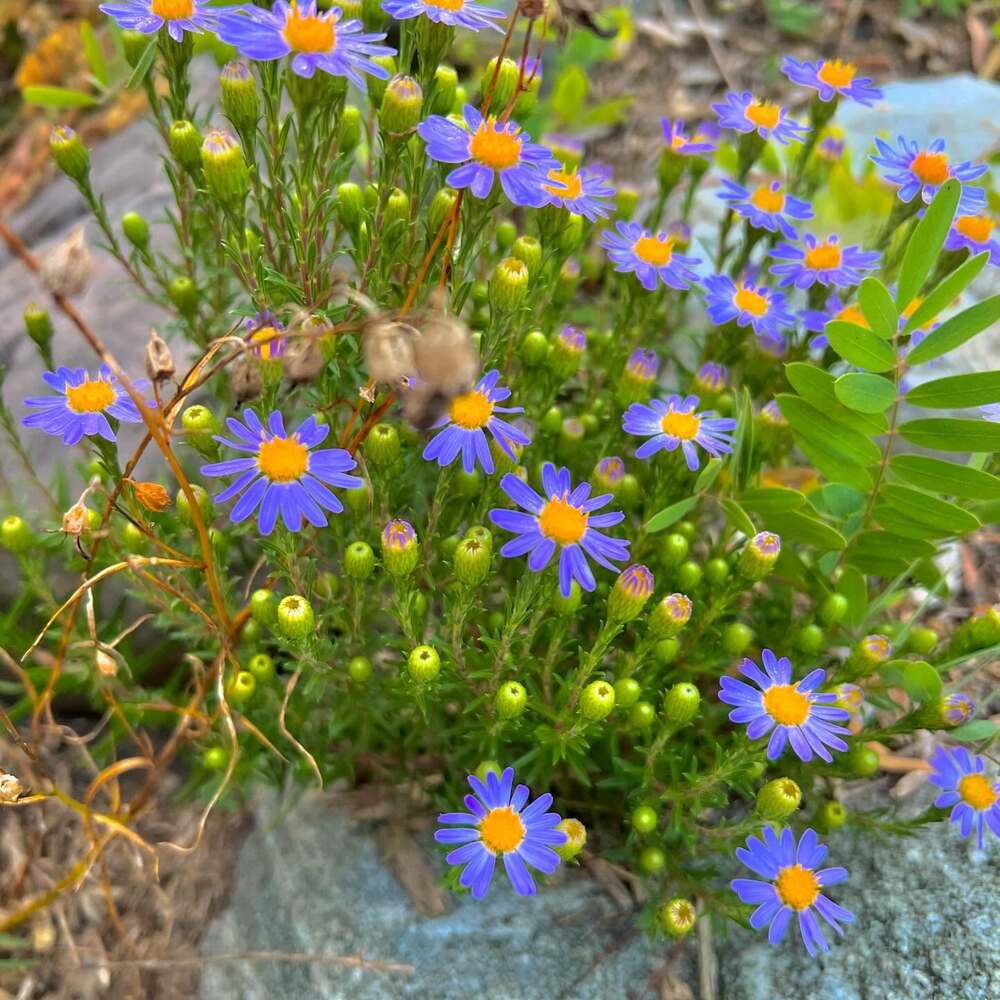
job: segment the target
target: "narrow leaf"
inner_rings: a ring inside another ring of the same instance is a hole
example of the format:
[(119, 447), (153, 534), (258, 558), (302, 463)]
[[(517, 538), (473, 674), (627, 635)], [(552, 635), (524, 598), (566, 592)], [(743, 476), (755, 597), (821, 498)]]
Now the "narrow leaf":
[(655, 514), (650, 519), (645, 526), (647, 533), (656, 533), (668, 527), (683, 518), (697, 503), (699, 499), (698, 495), (680, 500)]
[(902, 311), (919, 292), (937, 259), (952, 223), (961, 196), (961, 182), (952, 177), (942, 185), (909, 238), (900, 270), (896, 298), (896, 308)]
[(874, 508), (873, 515), (876, 524), (886, 530), (910, 539), (922, 540), (947, 537), (952, 534), (950, 530), (938, 527), (926, 522), (915, 519), (891, 505), (878, 503)]
[(856, 536), (852, 541), (852, 548), (865, 554), (893, 558), (900, 558), (911, 561), (936, 554), (936, 547), (931, 543), (922, 539), (907, 538), (884, 531), (865, 531)]
[(955, 302), (968, 285), (976, 278), (986, 265), (990, 255), (987, 250), (975, 257), (969, 258), (947, 276), (931, 291), (910, 316), (904, 328), (904, 333), (910, 333), (914, 330), (922, 328), (937, 318), (940, 312)]
[(126, 84), (126, 89), (131, 90), (137, 89), (140, 85), (151, 67), (156, 55), (158, 44), (157, 38), (154, 34), (151, 40), (143, 52), (136, 64)]
[(757, 530), (753, 522), (739, 503), (730, 499), (724, 499), (720, 501), (720, 506), (730, 523), (748, 537), (752, 537)]
[(913, 444), (933, 450), (956, 453), (967, 452), (992, 452), (1000, 450), (1000, 424), (986, 420), (931, 418), (910, 421), (901, 425), (898, 430), (903, 438)]
[(958, 534), (962, 534), (975, 530), (981, 526), (978, 518), (963, 508), (923, 491), (899, 484), (889, 483), (882, 486), (881, 499), (902, 513), (917, 521)]
[(709, 489), (717, 478), (721, 470), (722, 464), (721, 460), (712, 458), (701, 471), (696, 479), (694, 488), (696, 492), (701, 492)]
[(812, 440), (826, 445), (861, 466), (879, 461), (881, 454), (878, 446), (865, 435), (838, 424), (836, 420), (799, 397), (788, 394), (780, 394), (775, 398), (783, 415), (795, 431)]
[(81, 21), (80, 26), (81, 40), (88, 65), (93, 76), (101, 86), (107, 86), (109, 77), (108, 76), (107, 64), (100, 43), (94, 30), (90, 23), (86, 21)]
[(842, 549), (846, 547), (846, 539), (836, 530), (823, 522), (796, 511), (787, 511), (773, 516), (770, 521), (771, 528), (784, 538), (810, 545), (825, 550)]
[(890, 339), (897, 334), (899, 317), (890, 293), (884, 284), (875, 277), (866, 277), (861, 283), (858, 293), (859, 304), (871, 330), (884, 339)]
[(67, 88), (55, 86), (34, 85), (23, 87), (22, 94), (24, 100), (30, 104), (57, 109), (79, 108), (92, 106), (98, 103), (96, 98), (89, 94)]
[(745, 508), (761, 516), (766, 523), (768, 515), (777, 512), (799, 509), (804, 506), (806, 502), (805, 496), (797, 490), (785, 488), (762, 488), (745, 491), (740, 497), (740, 504)]
[(853, 410), (865, 413), (882, 413), (897, 399), (897, 388), (893, 382), (880, 375), (856, 372), (851, 372), (839, 377), (834, 384), (834, 390), (837, 397), (844, 405)]
[(941, 494), (976, 500), (1000, 500), (1000, 479), (980, 470), (930, 457), (906, 454), (896, 456), (891, 460), (890, 467), (893, 473), (913, 485)]
[(871, 436), (883, 433), (889, 428), (887, 418), (881, 414), (864, 414), (851, 410), (840, 403), (836, 396), (834, 387), (835, 377), (814, 365), (794, 361), (785, 366), (786, 375), (794, 388), (803, 398), (840, 423), (867, 436)]
[(907, 363), (911, 366), (922, 364), (951, 351), (1000, 320), (1000, 295), (995, 295), (972, 306), (946, 320), (907, 354)]
[(881, 372), (891, 370), (897, 363), (896, 353), (892, 345), (868, 329), (851, 323), (840, 321), (833, 321), (827, 324), (825, 331), (831, 347), (848, 363), (872, 372)]
[(975, 743), (992, 739), (996, 734), (999, 728), (991, 720), (973, 720), (947, 732), (950, 739), (965, 743)]
[(906, 402), (918, 407), (939, 409), (973, 407), (1000, 401), (1000, 371), (986, 371), (946, 377), (922, 384), (911, 390), (906, 397)]

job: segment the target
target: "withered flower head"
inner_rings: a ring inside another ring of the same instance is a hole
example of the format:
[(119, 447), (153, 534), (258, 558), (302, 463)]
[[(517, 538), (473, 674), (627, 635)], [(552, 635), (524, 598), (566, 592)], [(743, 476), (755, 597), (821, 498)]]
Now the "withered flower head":
[(366, 324), (363, 335), (363, 345), (368, 373), (373, 382), (395, 385), (415, 372), (414, 341), (417, 335), (415, 328), (406, 323), (389, 320), (384, 317), (375, 317)]
[(175, 367), (170, 349), (166, 343), (159, 335), (155, 329), (151, 329), (145, 355), (145, 367), (147, 375), (152, 381), (157, 382), (172, 379), (175, 374)]
[(23, 795), (25, 790), (23, 785), (15, 775), (4, 772), (0, 772), (0, 802), (7, 803), (12, 803), (16, 801)]
[(249, 402), (255, 399), (261, 394), (263, 382), (259, 366), (252, 360), (247, 358), (236, 363), (230, 373), (230, 387), (235, 399), (239, 403)]
[(60, 243), (45, 254), (40, 265), (40, 278), (45, 287), (54, 295), (69, 297), (81, 294), (86, 288), (90, 280), (92, 268), (92, 258), (84, 240), (84, 226), (75, 229)]
[(132, 487), (136, 499), (145, 509), (155, 512), (161, 512), (167, 509), (171, 503), (171, 497), (165, 488), (159, 484), (154, 482), (136, 481), (128, 478), (127, 483)]
[(89, 522), (88, 508), (82, 503), (78, 502), (65, 512), (62, 522), (62, 532), (67, 535), (77, 539), (87, 529)]

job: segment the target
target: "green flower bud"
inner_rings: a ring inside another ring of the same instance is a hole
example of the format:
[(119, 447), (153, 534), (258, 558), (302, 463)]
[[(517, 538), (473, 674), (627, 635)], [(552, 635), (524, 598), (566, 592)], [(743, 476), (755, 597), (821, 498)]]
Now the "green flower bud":
[(356, 513), (367, 513), (370, 508), (372, 496), (370, 482), (366, 479), (360, 487), (346, 491), (345, 498), (348, 506)]
[(665, 695), (663, 708), (666, 718), (672, 722), (683, 725), (692, 721), (698, 713), (700, 702), (700, 694), (698, 690), (693, 684), (686, 682), (681, 682), (674, 685)]
[(669, 147), (665, 147), (662, 151), (657, 168), (657, 178), (662, 192), (670, 193), (683, 176), (688, 164), (687, 157), (680, 154)]
[(278, 600), (276, 596), (270, 589), (261, 588), (254, 591), (250, 599), (250, 610), (252, 618), (260, 624), (273, 627), (277, 620)]
[(655, 587), (654, 575), (645, 565), (633, 564), (625, 569), (617, 578), (609, 596), (608, 607), (608, 620), (623, 623), (635, 620), (641, 613)]
[(542, 432), (549, 435), (554, 435), (559, 433), (562, 427), (563, 421), (563, 416), (561, 411), (558, 407), (554, 406), (549, 408), (543, 416), (540, 424)]
[(495, 232), (495, 237), (497, 248), (502, 252), (509, 251), (514, 244), (518, 236), (517, 227), (511, 220), (504, 219), (499, 221), (496, 225)]
[(645, 729), (652, 725), (656, 718), (656, 713), (655, 708), (649, 701), (639, 701), (631, 709), (628, 716), (628, 724), (629, 728), (640, 730)]
[(206, 135), (201, 148), (201, 160), (207, 186), (210, 193), (224, 203), (234, 204), (242, 202), (249, 190), (249, 173), (240, 145), (232, 134), (224, 130), (212, 130)]
[(801, 789), (791, 778), (778, 778), (769, 782), (759, 790), (756, 800), (756, 811), (764, 820), (783, 820), (790, 816), (799, 808), (801, 801)]
[(350, 232), (355, 232), (360, 224), (364, 213), (364, 205), (363, 196), (360, 188), (356, 183), (346, 182), (339, 185), (337, 191), (337, 211), (338, 219), (342, 226)]
[(501, 686), (496, 695), (495, 705), (498, 716), (505, 720), (514, 718), (522, 714), (527, 705), (527, 692), (524, 686), (516, 681), (509, 681)]
[(657, 828), (659, 824), (659, 816), (655, 809), (648, 805), (640, 805), (633, 810), (631, 814), (630, 821), (631, 825), (635, 831), (641, 835), (647, 835), (654, 832)]
[(625, 474), (625, 468), (623, 460), (617, 456), (607, 456), (599, 460), (592, 473), (591, 478), (597, 483), (600, 488), (597, 492), (610, 492), (617, 495)]
[(822, 622), (828, 626), (842, 622), (849, 611), (849, 601), (844, 595), (837, 593), (831, 593), (824, 601), (820, 608), (819, 613)]
[(634, 678), (626, 677), (616, 681), (614, 685), (616, 706), (622, 709), (629, 709), (638, 701), (641, 694), (641, 686)]
[(66, 126), (56, 126), (52, 131), (50, 137), (50, 151), (57, 166), (67, 177), (78, 183), (84, 182), (90, 174), (90, 154), (74, 130)]
[(202, 152), (203, 138), (201, 134), (192, 122), (185, 120), (173, 122), (168, 133), (168, 146), (172, 155), (178, 163), (188, 171), (195, 171), (200, 167), (202, 160)]
[(511, 256), (523, 262), (526, 266), (530, 276), (534, 276), (538, 271), (541, 265), (542, 255), (542, 246), (536, 238), (526, 235), (522, 235), (515, 240), (511, 248)]
[(471, 587), (477, 586), (483, 582), (489, 574), (491, 558), (491, 547), (474, 538), (466, 538), (460, 542), (455, 552), (453, 562), (456, 577), (461, 583)]
[(730, 572), (730, 567), (726, 560), (719, 558), (713, 558), (706, 563), (704, 568), (705, 578), (708, 584), (712, 587), (717, 587), (721, 585), (728, 579)]
[(414, 78), (403, 75), (396, 75), (388, 83), (380, 105), (379, 122), (382, 133), (393, 139), (406, 138), (422, 119), (423, 99), (422, 89)]
[(586, 333), (581, 329), (574, 326), (565, 326), (551, 342), (548, 359), (548, 365), (554, 374), (562, 378), (567, 378), (578, 371), (586, 348)]
[(675, 531), (685, 537), (689, 542), (694, 540), (698, 532), (697, 525), (693, 522), (689, 520), (682, 520), (676, 524)]
[(682, 898), (674, 898), (660, 908), (658, 915), (661, 927), (671, 938), (680, 938), (691, 932), (695, 925), (697, 918), (695, 907), (689, 900)]
[(617, 186), (616, 195), (616, 217), (627, 221), (632, 218), (638, 206), (639, 198), (639, 193), (637, 189), (630, 185), (625, 184)]
[(418, 684), (426, 684), (432, 682), (440, 672), (441, 666), (440, 657), (436, 649), (427, 645), (421, 645), (414, 648), (407, 659), (407, 670), (411, 678)]
[(349, 578), (356, 581), (363, 581), (371, 577), (375, 566), (375, 555), (370, 545), (363, 541), (359, 540), (351, 543), (346, 549), (343, 562), (343, 572)]
[(868, 778), (876, 774), (880, 766), (880, 757), (877, 751), (861, 743), (852, 743), (844, 759), (844, 763), (849, 772), (858, 778)]
[(54, 328), (48, 311), (34, 303), (30, 303), (24, 308), (23, 317), (26, 331), (29, 337), (36, 345), (43, 359), (51, 366), (51, 344), (54, 333)]
[(596, 722), (603, 720), (613, 711), (615, 703), (615, 692), (613, 686), (607, 682), (602, 680), (592, 682), (585, 687), (580, 698), (579, 710), (585, 719)]
[(513, 112), (513, 116), (516, 120), (523, 121), (537, 107), (538, 95), (542, 81), (541, 72), (532, 73), (527, 68), (521, 81), (521, 88), (515, 101)]
[(848, 675), (854, 678), (864, 677), (875, 671), (879, 666), (890, 658), (892, 653), (892, 643), (886, 635), (874, 634), (863, 638), (854, 649), (846, 665)]
[(412, 526), (406, 520), (396, 519), (388, 522), (381, 535), (382, 559), (385, 570), (395, 577), (409, 576), (417, 566), (420, 556), (420, 549), (416, 534)]
[[(207, 522), (212, 519), (214, 512), (213, 502), (209, 494), (201, 486), (191, 483), (190, 488), (195, 498), (198, 508), (203, 520)], [(190, 503), (187, 495), (182, 488), (176, 495), (176, 503), (177, 511), (182, 520), (189, 525), (194, 525), (194, 520), (192, 516)]]
[(386, 423), (379, 423), (372, 428), (365, 442), (364, 447), (365, 456), (370, 463), (377, 468), (386, 468), (391, 465), (399, 458), (401, 449), (400, 441), (397, 429), (393, 425)]
[(226, 689), (227, 699), (237, 705), (243, 705), (250, 701), (256, 691), (257, 681), (254, 675), (247, 671), (238, 671), (230, 681)]
[(562, 423), (557, 444), (557, 452), (568, 461), (578, 453), (579, 446), (586, 436), (584, 425), (580, 419), (573, 417), (567, 417)]
[(559, 306), (564, 306), (571, 300), (575, 293), (580, 279), (580, 266), (578, 262), (572, 259), (564, 262), (558, 273), (555, 287), (553, 291), (553, 303)]
[(146, 50), (151, 44), (155, 44), (155, 36), (132, 30), (125, 30), (120, 33), (125, 58), (129, 66), (134, 69), (139, 63)]
[(245, 623), (240, 636), (241, 641), (245, 645), (253, 645), (259, 642), (262, 636), (262, 631), (261, 626), (258, 622), (251, 618)]
[(913, 715), (913, 721), (919, 728), (934, 729), (950, 729), (969, 721), (976, 709), (976, 703), (963, 693), (954, 693), (942, 698), (922, 704)]
[(220, 87), (222, 108), (229, 121), (242, 133), (251, 133), (256, 127), (260, 114), (260, 100), (256, 83), (247, 63), (241, 60), (228, 63), (220, 73)]
[(653, 655), (655, 660), (661, 665), (665, 666), (674, 662), (679, 652), (680, 644), (676, 638), (670, 637), (657, 641), (653, 648)]
[(556, 614), (563, 616), (569, 616), (575, 613), (580, 605), (582, 597), (582, 591), (578, 583), (574, 580), (571, 585), (571, 591), (569, 597), (563, 597), (561, 593), (558, 589), (553, 592), (552, 601), (553, 608)]
[[(221, 771), (225, 769), (228, 763), (229, 756), (226, 750), (221, 747), (212, 747), (205, 750), (202, 761), (206, 769), (214, 771)], [(144, 38), (148, 38), (148, 36), (140, 36)]]
[(830, 833), (844, 826), (847, 820), (847, 811), (841, 803), (834, 801), (827, 801), (818, 811), (815, 818), (815, 824), (821, 833)]
[(939, 639), (938, 633), (932, 629), (922, 626), (916, 626), (911, 630), (907, 639), (907, 647), (914, 652), (923, 655), (928, 655), (934, 650), (938, 643)]
[(136, 525), (129, 521), (127, 521), (122, 528), (122, 543), (127, 552), (134, 553), (141, 553), (145, 548), (147, 539), (143, 532)]
[[(490, 113), (498, 115), (506, 109), (517, 89), (520, 75), (520, 69), (518, 64), (515, 60), (505, 57), (502, 61), (494, 84), (489, 107)], [(497, 60), (495, 56), (487, 65), (482, 80), (481, 92), (485, 97), (493, 80)]]
[(191, 317), (197, 312), (199, 300), (199, 293), (193, 281), (188, 276), (180, 276), (173, 279), (168, 286), (167, 292), (170, 300), (183, 317)]
[(739, 572), (746, 580), (757, 581), (766, 577), (773, 567), (780, 553), (781, 544), (779, 536), (771, 532), (764, 531), (757, 534), (747, 542), (740, 554), (737, 566)]
[(219, 433), (220, 429), (219, 424), (211, 410), (199, 403), (186, 408), (183, 412), (181, 418), (181, 425), (188, 443), (200, 451), (214, 449), (214, 435)]
[(452, 66), (440, 64), (435, 71), (432, 98), (428, 109), (429, 113), (445, 116), (449, 114), (455, 106), (455, 101), (458, 84), (458, 74)]
[(724, 651), (731, 656), (736, 656), (742, 654), (750, 644), (753, 639), (753, 632), (749, 627), (742, 623), (735, 622), (728, 625), (723, 631), (722, 642)]
[(362, 136), (362, 117), (360, 109), (354, 105), (346, 104), (341, 111), (337, 132), (337, 141), (339, 153), (349, 153), (353, 151), (359, 146)]
[(397, 73), (397, 63), (395, 57), (390, 55), (372, 57), (372, 62), (386, 70), (389, 75), (385, 80), (373, 75), (367, 75), (365, 79), (369, 99), (373, 108), (379, 110), (390, 79)]
[(571, 253), (579, 248), (583, 242), (584, 230), (583, 216), (567, 211), (562, 215), (562, 223), (558, 238), (558, 245), (561, 250), (567, 253)]
[(434, 196), (429, 206), (427, 215), (428, 225), (428, 230), (431, 240), (435, 237), (449, 216), (457, 200), (457, 193), (452, 188), (441, 188)]
[(492, 551), (493, 545), (493, 535), (489, 528), (484, 525), (477, 524), (469, 527), (465, 533), (464, 537), (480, 541)]
[(389, 197), (384, 208), (382, 220), (383, 233), (388, 235), (392, 240), (398, 240), (410, 221), (410, 200), (408, 194), (399, 188), (394, 188)]
[(546, 336), (541, 331), (535, 330), (525, 334), (520, 343), (518, 350), (519, 356), (526, 367), (533, 368), (541, 364), (547, 357), (549, 346)]
[(691, 560), (687, 560), (678, 567), (675, 578), (678, 585), (683, 591), (693, 591), (697, 589), (701, 582), (703, 577), (703, 568), (696, 562)]
[(818, 626), (814, 624), (809, 624), (802, 627), (799, 631), (796, 638), (796, 645), (802, 652), (812, 655), (818, 653), (822, 647), (824, 642), (824, 634), (822, 629)]
[(660, 847), (654, 846), (648, 846), (640, 853), (638, 861), (639, 867), (646, 874), (655, 874), (661, 871), (665, 867), (666, 861), (666, 856), (664, 852)]
[(352, 682), (359, 685), (364, 685), (370, 680), (373, 674), (373, 667), (369, 659), (363, 656), (355, 656), (348, 662), (348, 674)]
[(692, 613), (693, 605), (690, 599), (686, 595), (679, 593), (673, 593), (662, 598), (655, 606), (649, 617), (648, 628), (650, 636), (658, 639), (671, 638), (679, 633), (689, 621)]
[(571, 861), (583, 851), (587, 841), (587, 832), (583, 823), (573, 818), (562, 819), (555, 829), (565, 834), (567, 838), (566, 843), (553, 847), (557, 854), (565, 861)]
[(485, 784), (490, 773), (494, 774), (499, 778), (502, 774), (503, 769), (497, 761), (491, 759), (487, 759), (480, 762), (474, 772), (476, 777)]
[(313, 609), (309, 601), (301, 595), (292, 595), (284, 598), (279, 602), (277, 610), (277, 630), (284, 638), (292, 640), (304, 639), (312, 633), (315, 627), (315, 617)]
[(637, 508), (643, 496), (642, 488), (636, 476), (630, 473), (626, 473), (622, 478), (617, 493), (617, 498), (622, 506), (630, 511)]
[(257, 653), (248, 661), (247, 668), (250, 673), (255, 677), (258, 682), (267, 683), (274, 679), (276, 672), (275, 664), (273, 658), (266, 653)]
[(138, 249), (143, 249), (148, 245), (149, 237), (149, 227), (144, 217), (136, 212), (129, 212), (122, 216), (121, 223), (122, 231), (130, 243)]
[(14, 553), (20, 553), (28, 550), (34, 543), (34, 536), (32, 530), (22, 518), (16, 515), (9, 515), (0, 522), (0, 544)]
[(528, 266), (515, 257), (506, 257), (498, 263), (489, 282), (489, 296), (491, 309), (496, 313), (507, 314), (514, 312), (522, 305), (527, 294), (529, 274)]

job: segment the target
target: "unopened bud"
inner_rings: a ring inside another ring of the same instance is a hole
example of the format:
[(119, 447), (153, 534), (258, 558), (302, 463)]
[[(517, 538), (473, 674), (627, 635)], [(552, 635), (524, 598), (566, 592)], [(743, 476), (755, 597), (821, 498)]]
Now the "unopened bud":
[(61, 242), (46, 253), (41, 262), (39, 272), (40, 279), (48, 291), (56, 296), (71, 297), (82, 293), (89, 283), (92, 270), (92, 258), (84, 238), (84, 227), (80, 226), (75, 229)]
[(148, 47), (156, 44), (155, 36), (132, 30), (125, 30), (120, 33), (125, 58), (129, 66), (134, 69), (139, 63)]
[(257, 682), (256, 677), (248, 671), (241, 671), (237, 672), (227, 685), (226, 690), (227, 697), (233, 704), (240, 705), (248, 703), (256, 692)]
[(613, 711), (615, 704), (615, 692), (613, 686), (606, 681), (600, 680), (591, 683), (585, 687), (580, 698), (579, 711), (586, 720), (598, 722), (604, 719)]
[(23, 317), (26, 331), (28, 335), (36, 345), (43, 359), (47, 364), (51, 364), (51, 344), (54, 333), (54, 328), (48, 311), (34, 303), (30, 303), (24, 308)]
[(228, 63), (220, 73), (220, 87), (222, 108), (225, 114), (236, 128), (244, 134), (255, 129), (260, 115), (260, 101), (256, 83), (247, 63), (241, 60)]
[(642, 690), (638, 681), (631, 677), (624, 677), (616, 681), (614, 685), (616, 706), (621, 709), (629, 709), (639, 700)]
[(406, 139), (421, 120), (423, 105), (423, 90), (414, 78), (399, 73), (389, 81), (381, 102), (379, 114), (379, 124), (383, 133), (392, 139)]
[(892, 653), (892, 645), (890, 640), (887, 636), (879, 634), (865, 636), (856, 646), (849, 659), (847, 665), (849, 675), (856, 678), (867, 676), (876, 670), (878, 666), (887, 661)]
[(267, 683), (274, 679), (276, 672), (274, 661), (272, 657), (266, 653), (257, 653), (248, 661), (247, 668), (249, 672), (253, 675), (258, 682)]
[(564, 597), (558, 589), (553, 593), (552, 600), (553, 607), (557, 614), (564, 616), (569, 616), (575, 613), (579, 607), (582, 599), (582, 591), (578, 583), (574, 580), (571, 585), (570, 596)]
[(554, 846), (554, 850), (565, 861), (570, 861), (582, 852), (587, 843), (587, 830), (583, 823), (573, 818), (565, 818), (554, 829), (565, 834), (566, 840), (563, 844)]
[(649, 616), (648, 627), (651, 636), (658, 639), (669, 638), (677, 635), (689, 621), (691, 616), (693, 607), (691, 599), (682, 593), (674, 593), (664, 597), (658, 602)]
[(798, 809), (801, 802), (801, 789), (791, 778), (779, 778), (771, 781), (762, 787), (758, 793), (756, 801), (756, 808), (759, 815), (765, 820), (783, 820), (790, 816)]
[(501, 686), (497, 693), (495, 700), (495, 705), (498, 716), (502, 719), (511, 719), (520, 715), (527, 706), (527, 692), (524, 686), (516, 681), (509, 681)]
[[(501, 62), (493, 88), (489, 107), (492, 114), (499, 114), (506, 109), (517, 89), (520, 75), (520, 68), (518, 62), (506, 56)], [(481, 89), (484, 96), (488, 93), (497, 65), (497, 58), (493, 57), (487, 65), (483, 76)]]
[(250, 604), (250, 611), (253, 619), (263, 625), (272, 626), (276, 623), (277, 617), (278, 600), (272, 591), (266, 588), (259, 588), (251, 595)]
[(491, 309), (501, 314), (510, 314), (521, 306), (527, 294), (529, 275), (528, 266), (520, 259), (513, 257), (506, 257), (498, 263), (489, 282), (489, 293)]
[(201, 153), (203, 141), (202, 135), (192, 122), (185, 120), (173, 122), (168, 133), (168, 146), (171, 153), (180, 165), (189, 171), (196, 171), (201, 165)]
[(338, 124), (337, 137), (338, 148), (340, 153), (349, 153), (356, 149), (360, 143), (362, 135), (362, 117), (360, 109), (354, 105), (348, 104), (343, 107)]
[(201, 160), (206, 182), (209, 192), (224, 203), (235, 204), (242, 202), (249, 190), (249, 172), (239, 143), (232, 134), (224, 130), (213, 130), (206, 135), (201, 148)]
[(376, 109), (380, 108), (390, 78), (396, 74), (397, 68), (396, 58), (392, 55), (381, 55), (371, 58), (373, 63), (385, 70), (386, 74), (385, 78), (372, 74), (368, 74), (365, 79), (368, 96), (371, 104)]
[(705, 401), (710, 401), (716, 398), (726, 388), (728, 377), (728, 371), (725, 366), (712, 362), (706, 362), (695, 375), (693, 386), (694, 391)]
[(664, 699), (664, 714), (669, 721), (682, 725), (691, 722), (697, 715), (700, 703), (700, 695), (698, 690), (693, 684), (686, 682), (681, 682), (674, 685), (667, 693)]
[(128, 212), (122, 216), (121, 223), (123, 233), (132, 245), (139, 249), (143, 249), (148, 245), (149, 237), (149, 229), (148, 224), (143, 216), (137, 212)]
[(678, 938), (685, 936), (694, 928), (697, 918), (695, 907), (689, 900), (682, 898), (676, 898), (671, 900), (660, 909), (659, 914), (660, 923), (666, 933), (671, 937)]
[(313, 609), (309, 601), (300, 595), (292, 595), (282, 599), (278, 604), (277, 613), (277, 628), (280, 634), (286, 638), (292, 640), (303, 639), (313, 632), (315, 625), (315, 618)]
[(548, 360), (548, 366), (559, 377), (566, 378), (576, 373), (579, 367), (586, 348), (586, 334), (580, 327), (566, 325), (553, 340), (550, 349)]
[(467, 586), (477, 586), (485, 580), (489, 573), (492, 547), (475, 538), (465, 538), (458, 545), (454, 553), (453, 562), (456, 578)]
[(608, 603), (608, 620), (623, 623), (632, 621), (640, 615), (655, 586), (654, 574), (645, 565), (635, 564), (626, 568), (618, 577), (610, 593)]
[(738, 570), (745, 579), (752, 581), (757, 581), (766, 577), (773, 567), (780, 553), (781, 545), (780, 536), (771, 532), (764, 531), (757, 534), (747, 542), (740, 554), (738, 564)]
[(458, 83), (458, 76), (456, 70), (448, 65), (442, 64), (437, 67), (434, 77), (435, 84), (430, 108), (428, 109), (430, 113), (440, 115), (447, 115), (454, 109), (456, 102), (456, 94)]
[(827, 801), (818, 811), (815, 818), (816, 827), (823, 833), (830, 833), (844, 826), (847, 820), (847, 811), (841, 803), (834, 801)]
[[(190, 484), (190, 490), (195, 499), (198, 510), (203, 520), (207, 522), (211, 520), (214, 512), (214, 505), (211, 497), (204, 488), (197, 484)], [(177, 511), (183, 521), (190, 526), (195, 524), (190, 502), (187, 493), (181, 488), (176, 496)]]
[(433, 239), (450, 216), (457, 199), (457, 194), (453, 189), (445, 187), (436, 192), (429, 205), (427, 218), (428, 232)]
[(357, 581), (362, 581), (368, 579), (374, 571), (375, 565), (375, 555), (370, 545), (363, 541), (359, 540), (351, 543), (346, 549), (343, 564), (343, 571), (348, 578)]
[(213, 438), (220, 430), (219, 424), (211, 410), (200, 404), (196, 404), (184, 409), (181, 418), (181, 426), (185, 433), (185, 438), (193, 447), (203, 452), (213, 447)]
[(0, 522), (0, 544), (14, 553), (26, 552), (34, 543), (34, 535), (27, 523), (20, 517), (16, 515), (9, 515)]
[(379, 423), (372, 428), (364, 445), (364, 453), (367, 460), (377, 468), (386, 468), (393, 464), (400, 456), (401, 446), (397, 428), (391, 424), (385, 423)]
[(90, 159), (89, 152), (73, 129), (65, 126), (55, 126), (50, 136), (50, 150), (55, 161), (60, 170), (73, 181), (81, 183), (87, 179), (90, 171)]
[(360, 224), (364, 211), (364, 205), (362, 193), (360, 188), (355, 182), (346, 182), (339, 185), (337, 192), (337, 214), (340, 222), (349, 232), (355, 232)]
[(617, 398), (620, 405), (627, 406), (632, 403), (648, 400), (658, 372), (658, 359), (655, 352), (639, 347), (632, 352), (619, 379), (617, 389)]
[(420, 645), (413, 649), (407, 660), (407, 672), (414, 681), (419, 684), (426, 684), (431, 682), (439, 675), (441, 667), (440, 657), (436, 649), (428, 645)]
[(381, 535), (383, 564), (387, 572), (396, 577), (408, 576), (416, 568), (420, 554), (420, 549), (416, 534), (411, 524), (404, 520), (394, 519), (386, 525)]

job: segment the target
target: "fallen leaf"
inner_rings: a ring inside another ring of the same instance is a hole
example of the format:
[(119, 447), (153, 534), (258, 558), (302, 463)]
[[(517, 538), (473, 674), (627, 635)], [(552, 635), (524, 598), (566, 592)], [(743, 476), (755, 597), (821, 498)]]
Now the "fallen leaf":
[(421, 848), (409, 833), (397, 826), (382, 826), (376, 833), (376, 841), (383, 859), (393, 872), (418, 911), (424, 916), (433, 917), (444, 915), (449, 911), (448, 901)]

